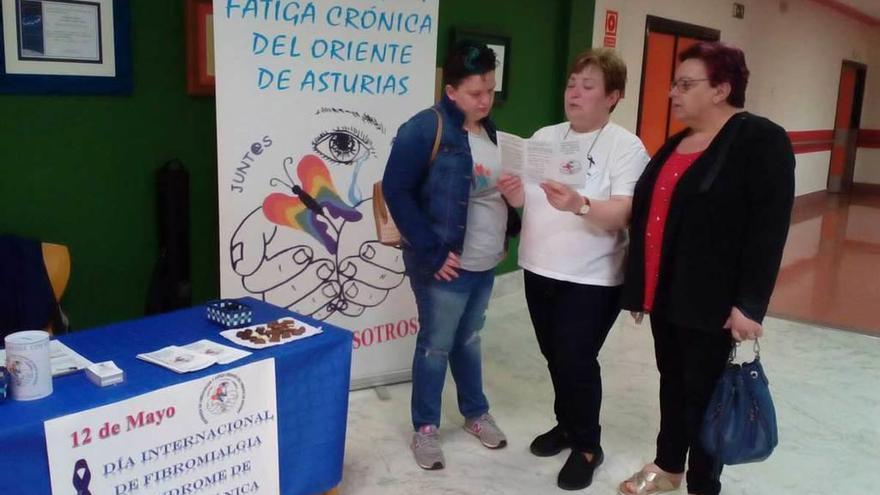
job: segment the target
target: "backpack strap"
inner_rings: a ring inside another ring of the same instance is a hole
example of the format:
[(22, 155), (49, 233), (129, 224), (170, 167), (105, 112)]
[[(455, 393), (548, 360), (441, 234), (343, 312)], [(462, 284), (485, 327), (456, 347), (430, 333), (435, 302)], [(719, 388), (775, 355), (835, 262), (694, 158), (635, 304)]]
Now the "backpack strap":
[(438, 154), (441, 141), (443, 124), (443, 119), (441, 114), (436, 107), (432, 107), (432, 110), (436, 113), (438, 121), (436, 133), (431, 155), (430, 157), (429, 166), (432, 164)]

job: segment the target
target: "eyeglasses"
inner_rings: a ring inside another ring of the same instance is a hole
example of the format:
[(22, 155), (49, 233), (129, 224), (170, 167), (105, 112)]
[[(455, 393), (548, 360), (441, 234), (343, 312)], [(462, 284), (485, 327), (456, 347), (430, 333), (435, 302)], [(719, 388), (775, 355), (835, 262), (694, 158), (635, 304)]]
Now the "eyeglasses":
[(674, 79), (671, 83), (670, 91), (677, 89), (682, 93), (686, 93), (696, 85), (696, 83), (703, 81), (707, 81), (710, 79), (708, 78), (693, 79), (687, 78), (682, 78), (678, 79)]

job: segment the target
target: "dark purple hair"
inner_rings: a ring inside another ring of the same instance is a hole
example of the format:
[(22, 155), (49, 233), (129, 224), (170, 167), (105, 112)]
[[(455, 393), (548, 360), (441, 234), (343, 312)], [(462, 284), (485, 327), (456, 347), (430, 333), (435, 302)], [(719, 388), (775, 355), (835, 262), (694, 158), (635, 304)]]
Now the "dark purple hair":
[(738, 48), (719, 42), (700, 42), (684, 50), (679, 56), (680, 63), (690, 59), (698, 59), (705, 64), (709, 81), (713, 87), (726, 82), (730, 84), (731, 91), (727, 99), (728, 103), (737, 108), (743, 108), (745, 103), (745, 93), (749, 75), (749, 71), (746, 65), (744, 52)]

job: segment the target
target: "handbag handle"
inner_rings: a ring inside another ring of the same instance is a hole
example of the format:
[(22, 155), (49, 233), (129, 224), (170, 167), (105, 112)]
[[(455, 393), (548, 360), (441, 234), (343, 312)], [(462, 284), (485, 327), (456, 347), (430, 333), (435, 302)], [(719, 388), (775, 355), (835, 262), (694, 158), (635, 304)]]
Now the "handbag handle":
[[(737, 354), (737, 350), (741, 343), (742, 342), (735, 342), (731, 349), (728, 361), (728, 364), (733, 364)], [(755, 338), (753, 346), (753, 350), (755, 355), (755, 360), (758, 361), (760, 360), (760, 348), (759, 339)]]

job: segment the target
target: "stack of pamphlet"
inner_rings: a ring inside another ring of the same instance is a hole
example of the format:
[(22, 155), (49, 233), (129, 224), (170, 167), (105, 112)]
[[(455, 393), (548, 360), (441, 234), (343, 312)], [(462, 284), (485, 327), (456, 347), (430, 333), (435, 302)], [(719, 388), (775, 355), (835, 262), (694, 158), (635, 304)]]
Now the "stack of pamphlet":
[(86, 375), (90, 381), (97, 385), (102, 387), (116, 384), (124, 381), (124, 371), (117, 367), (113, 361), (106, 361), (92, 364), (85, 368)]
[(251, 354), (250, 352), (223, 345), (207, 340), (201, 340), (184, 346), (168, 346), (152, 352), (136, 355), (139, 359), (168, 368), (178, 373), (194, 372), (208, 367), (216, 363), (227, 364)]

